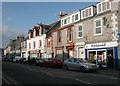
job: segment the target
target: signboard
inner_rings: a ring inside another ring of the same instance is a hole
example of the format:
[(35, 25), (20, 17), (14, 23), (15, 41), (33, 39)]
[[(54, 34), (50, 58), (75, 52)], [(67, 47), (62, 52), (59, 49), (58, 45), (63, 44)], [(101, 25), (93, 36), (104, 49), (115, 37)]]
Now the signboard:
[(87, 44), (85, 46), (86, 49), (95, 48), (102, 48), (113, 47), (117, 47), (118, 43), (116, 42), (105, 42), (103, 43), (99, 43)]

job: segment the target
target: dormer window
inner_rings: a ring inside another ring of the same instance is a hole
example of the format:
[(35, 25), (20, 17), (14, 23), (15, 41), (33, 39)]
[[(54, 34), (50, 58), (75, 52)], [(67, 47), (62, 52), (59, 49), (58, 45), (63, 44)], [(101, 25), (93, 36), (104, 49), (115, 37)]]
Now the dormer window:
[(78, 20), (78, 14), (75, 15), (75, 20)]
[(83, 19), (93, 16), (96, 12), (95, 13), (96, 7), (92, 6), (87, 8), (86, 8), (81, 11), (81, 19)]
[(97, 13), (101, 13), (107, 11), (111, 9), (111, 3), (108, 1), (104, 1), (97, 4)]

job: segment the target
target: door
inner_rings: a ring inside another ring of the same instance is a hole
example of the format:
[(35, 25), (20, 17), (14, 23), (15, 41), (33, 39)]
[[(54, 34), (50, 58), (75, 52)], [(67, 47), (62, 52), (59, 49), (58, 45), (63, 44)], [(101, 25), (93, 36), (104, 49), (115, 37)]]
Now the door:
[(73, 49), (71, 47), (69, 50), (69, 58), (73, 58)]

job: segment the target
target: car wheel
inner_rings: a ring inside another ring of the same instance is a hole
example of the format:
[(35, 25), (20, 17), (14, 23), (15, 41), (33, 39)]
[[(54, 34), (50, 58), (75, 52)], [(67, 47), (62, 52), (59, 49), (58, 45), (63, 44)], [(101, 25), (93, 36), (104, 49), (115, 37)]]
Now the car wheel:
[(64, 65), (64, 69), (67, 70), (68, 70), (68, 66), (66, 65)]
[(83, 72), (85, 72), (85, 68), (82, 66), (81, 68), (80, 66), (80, 71)]

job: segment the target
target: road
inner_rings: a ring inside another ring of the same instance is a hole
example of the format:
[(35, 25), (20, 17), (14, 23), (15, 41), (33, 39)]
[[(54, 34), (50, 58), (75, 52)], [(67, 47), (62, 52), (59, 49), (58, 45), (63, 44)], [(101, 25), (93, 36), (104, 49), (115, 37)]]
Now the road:
[(14, 63), (10, 62), (3, 62), (2, 64), (2, 68), (3, 84), (14, 84), (14, 85), (18, 84), (22, 86), (30, 84), (36, 85), (37, 84), (86, 84), (90, 85), (101, 84), (118, 84), (118, 82), (120, 79), (118, 77), (118, 72), (114, 72), (106, 70), (98, 70), (97, 72), (93, 73), (82, 73), (78, 71), (73, 71), (61, 69), (48, 68), (37, 66), (25, 64)]

